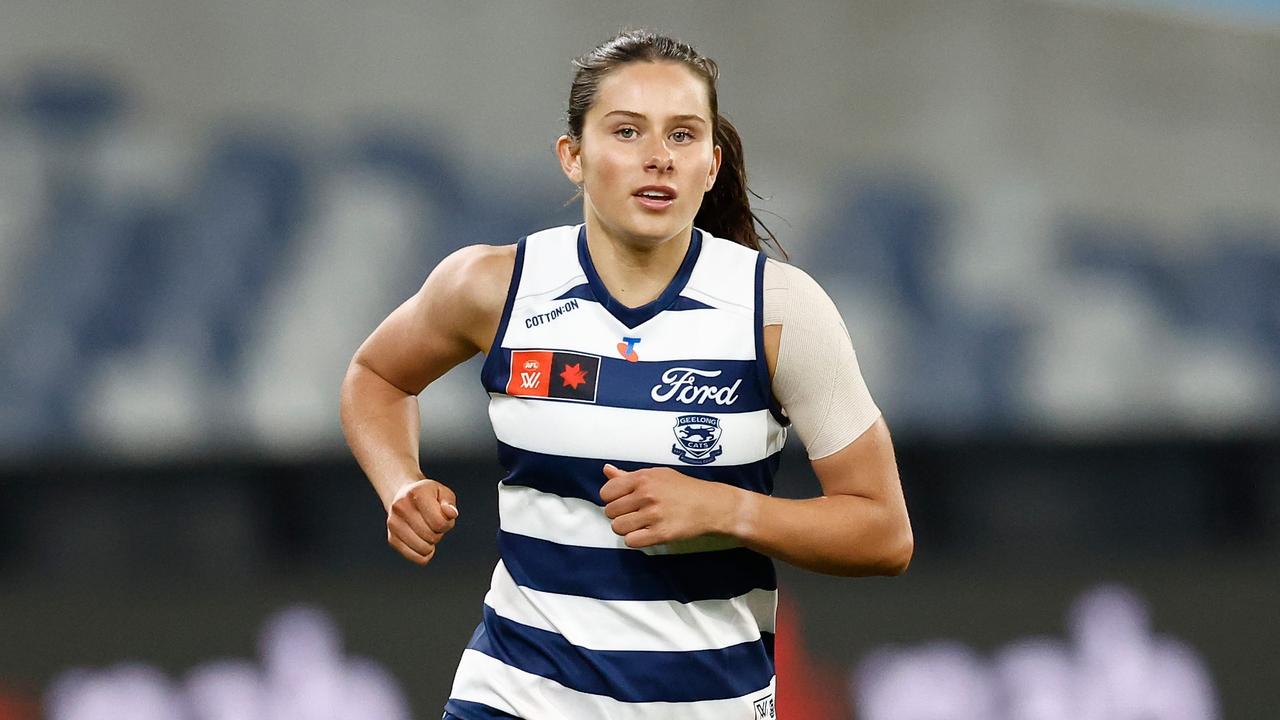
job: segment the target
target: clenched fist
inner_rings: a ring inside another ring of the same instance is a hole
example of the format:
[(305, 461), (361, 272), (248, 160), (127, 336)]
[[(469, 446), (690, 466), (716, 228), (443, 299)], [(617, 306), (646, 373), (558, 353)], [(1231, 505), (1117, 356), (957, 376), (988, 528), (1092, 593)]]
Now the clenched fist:
[(428, 478), (402, 486), (396, 494), (389, 508), (387, 519), (388, 543), (407, 559), (419, 565), (426, 565), (432, 558), (443, 535), (453, 528), (459, 513), (454, 492), (439, 482)]
[(668, 468), (644, 468), (627, 473), (610, 464), (604, 464), (603, 472), (607, 480), (601, 488), (600, 497), (606, 503), (605, 514), (611, 521), (612, 531), (623, 537), (627, 547), (640, 548), (666, 543), (692, 540), (708, 534), (724, 534), (734, 526), (734, 515), (741, 501), (741, 492), (729, 485), (697, 479)]

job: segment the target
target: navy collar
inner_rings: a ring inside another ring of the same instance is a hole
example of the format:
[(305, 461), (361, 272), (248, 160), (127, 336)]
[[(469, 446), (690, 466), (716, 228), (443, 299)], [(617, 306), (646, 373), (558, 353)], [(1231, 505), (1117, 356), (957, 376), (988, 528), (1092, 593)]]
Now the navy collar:
[(649, 320), (673, 304), (687, 284), (700, 253), (703, 234), (695, 227), (692, 231), (691, 240), (684, 259), (668, 286), (656, 299), (642, 306), (633, 308), (625, 306), (610, 294), (598, 274), (590, 257), (586, 239), (586, 228), (585, 224), (580, 227), (578, 238), (578, 250), (579, 260), (595, 299), (611, 314), (628, 328), (634, 328)]

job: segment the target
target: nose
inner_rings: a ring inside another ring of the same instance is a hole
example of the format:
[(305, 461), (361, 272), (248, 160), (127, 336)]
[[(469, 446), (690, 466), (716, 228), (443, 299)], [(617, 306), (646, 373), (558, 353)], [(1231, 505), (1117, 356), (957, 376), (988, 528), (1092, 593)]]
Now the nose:
[(655, 170), (659, 172), (669, 172), (673, 169), (674, 163), (674, 159), (669, 147), (664, 139), (660, 139), (652, 148), (652, 153), (646, 163), (646, 170)]

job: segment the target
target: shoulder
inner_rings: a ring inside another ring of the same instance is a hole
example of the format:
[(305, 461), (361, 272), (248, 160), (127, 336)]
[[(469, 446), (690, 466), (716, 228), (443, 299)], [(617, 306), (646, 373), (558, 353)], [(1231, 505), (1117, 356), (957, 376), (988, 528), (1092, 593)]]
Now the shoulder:
[(565, 225), (533, 232), (523, 238), (521, 242), (504, 245), (473, 245), (461, 248), (443, 260), (433, 273), (447, 275), (456, 289), (467, 292), (475, 299), (490, 301), (497, 296), (499, 308), (503, 303), (516, 272), (520, 245), (524, 246), (524, 264), (526, 274), (531, 262), (541, 268), (549, 264), (559, 264), (569, 260), (576, 265), (578, 226)]
[(513, 274), (517, 244), (504, 245), (487, 245), (479, 244), (466, 246), (455, 251), (442, 260), (432, 274), (443, 272), (453, 277), (455, 281), (467, 281), (479, 283), (492, 283), (510, 279)]
[(830, 296), (811, 275), (798, 267), (771, 258), (766, 261), (763, 277), (762, 310), (766, 356), (772, 377), (776, 371), (783, 343), (792, 348), (816, 348), (850, 344), (848, 329), (835, 303)]
[(833, 320), (843, 325), (834, 302), (828, 293), (810, 274), (798, 267), (771, 258), (766, 261), (763, 280), (764, 288), (763, 296), (765, 325), (784, 324), (801, 316), (808, 317), (818, 316), (824, 320)]
[(798, 290), (802, 292), (827, 294), (816, 280), (804, 270), (794, 265), (769, 257), (765, 262), (764, 279), (766, 290)]
[(475, 349), (486, 352), (500, 319), (514, 271), (517, 245), (471, 245), (455, 251), (441, 261), (431, 272), (414, 300), (422, 320), (446, 329), (449, 334), (466, 340)]
[(505, 245), (472, 245), (458, 249), (441, 261), (431, 273), (423, 287), (423, 292), (433, 296), (459, 303), (461, 307), (491, 308), (495, 307), (501, 311), (514, 270), (516, 251), (516, 244)]

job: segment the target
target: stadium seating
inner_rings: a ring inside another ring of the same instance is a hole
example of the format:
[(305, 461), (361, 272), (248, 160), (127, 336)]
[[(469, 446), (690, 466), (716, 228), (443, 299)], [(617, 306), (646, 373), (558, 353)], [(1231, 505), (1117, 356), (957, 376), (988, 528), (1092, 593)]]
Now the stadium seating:
[[(11, 389), (0, 402), (0, 446), (11, 452), (31, 451), (57, 438), (126, 452), (218, 444), (301, 448), (338, 443), (333, 396), (347, 359), (374, 324), (414, 289), (445, 254), (469, 242), (508, 242), (547, 221), (574, 222), (575, 207), (555, 212), (564, 185), (541, 182), (514, 193), (493, 193), (511, 184), (451, 157), (428, 129), (375, 121), (336, 137), (302, 143), (285, 124), (246, 119), (194, 138), (149, 132), (148, 117), (130, 111), (124, 84), (89, 70), (38, 71), (0, 107), (0, 300), (0, 383)], [(1173, 239), (1130, 219), (1055, 214), (1024, 184), (991, 189), (982, 207), (967, 207), (944, 184), (904, 171), (854, 169), (837, 179), (812, 225), (796, 227), (798, 260), (826, 286), (847, 320), (867, 378), (883, 409), (909, 430), (938, 434), (1024, 428), (1088, 432), (1103, 428), (1250, 427), (1280, 418), (1280, 230), (1271, 218), (1206, 218), (1204, 228)], [(453, 402), (477, 391), (473, 380), (458, 375), (431, 389), (438, 401), (464, 408), (444, 434), (462, 448), (488, 437), (477, 402)]]

